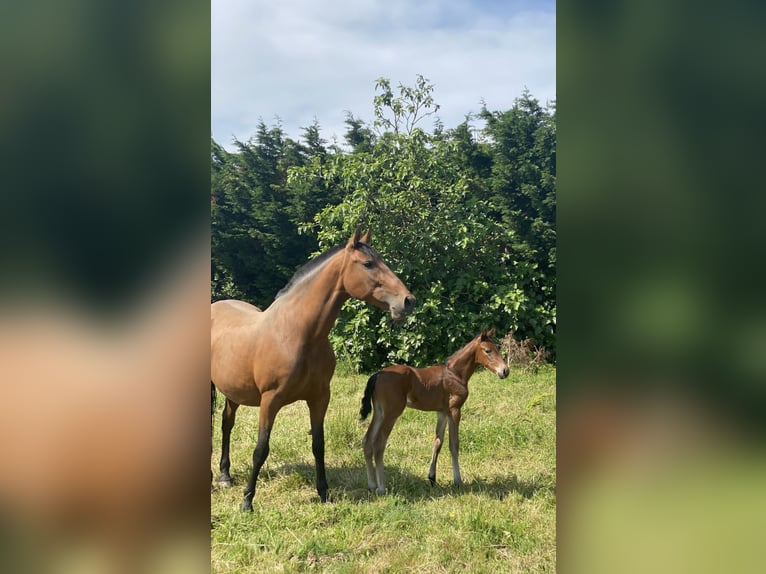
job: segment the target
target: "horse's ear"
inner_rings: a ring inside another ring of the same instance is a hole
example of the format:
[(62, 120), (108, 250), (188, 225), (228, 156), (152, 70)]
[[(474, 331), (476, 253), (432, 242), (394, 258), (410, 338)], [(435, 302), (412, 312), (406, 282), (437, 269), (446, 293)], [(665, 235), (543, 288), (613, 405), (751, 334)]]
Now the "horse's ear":
[(480, 338), (482, 341), (487, 339), (487, 328), (484, 326), (483, 326), (480, 334)]
[(371, 245), (371, 230), (369, 229), (361, 236), (360, 241), (367, 244), (367, 245)]
[(357, 247), (360, 240), (360, 236), (361, 232), (360, 228), (357, 226), (356, 230), (349, 240), (347, 244), (347, 248), (352, 249)]
[(488, 338), (493, 338), (495, 335), (495, 329), (493, 326), (486, 334)]

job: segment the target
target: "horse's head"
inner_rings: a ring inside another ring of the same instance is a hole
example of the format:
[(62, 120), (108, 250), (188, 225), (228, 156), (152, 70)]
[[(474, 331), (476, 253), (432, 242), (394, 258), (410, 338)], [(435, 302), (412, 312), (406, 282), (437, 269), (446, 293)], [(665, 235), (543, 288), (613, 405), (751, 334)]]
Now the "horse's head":
[(350, 296), (372, 304), (382, 309), (389, 311), (393, 319), (398, 319), (411, 312), (415, 303), (415, 298), (396, 275), (389, 268), (370, 245), (370, 234), (369, 230), (362, 237), (358, 228), (345, 247), (346, 258), (343, 270), (343, 287)]
[(495, 334), (495, 329), (493, 328), (488, 331), (484, 328), (478, 338), (479, 340), (475, 352), (476, 362), (493, 371), (501, 379), (506, 378), (509, 373), (509, 369), (492, 339)]

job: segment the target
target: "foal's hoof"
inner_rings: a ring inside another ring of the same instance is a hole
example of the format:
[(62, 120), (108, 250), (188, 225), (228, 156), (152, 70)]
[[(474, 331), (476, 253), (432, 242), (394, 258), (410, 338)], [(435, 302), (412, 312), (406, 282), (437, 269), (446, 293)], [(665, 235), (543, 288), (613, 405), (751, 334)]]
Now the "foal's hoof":
[(232, 480), (230, 476), (220, 475), (217, 481), (217, 484), (219, 488), (228, 488), (232, 486)]
[(248, 512), (248, 511), (252, 512), (252, 501), (245, 499), (242, 503), (240, 509), (240, 510), (244, 512)]

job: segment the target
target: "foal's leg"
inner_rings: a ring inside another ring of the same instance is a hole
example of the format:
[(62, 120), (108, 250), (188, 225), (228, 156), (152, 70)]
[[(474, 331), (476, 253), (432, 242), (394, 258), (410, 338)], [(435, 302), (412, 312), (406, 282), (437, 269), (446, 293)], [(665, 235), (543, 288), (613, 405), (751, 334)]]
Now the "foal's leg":
[(461, 415), (461, 411), (460, 408), (451, 408), (448, 419), (449, 425), (449, 443), (452, 460), (453, 474), (454, 482), (456, 486), (460, 486), (462, 482), (459, 465), (458, 454), (459, 456), (459, 437), (458, 432)]
[(444, 441), (444, 437), (447, 420), (447, 414), (440, 411), (437, 414), (437, 421), (431, 461), (428, 478), (432, 486), (436, 486), (436, 465), (438, 456)]
[(316, 488), (322, 502), (327, 502), (328, 483), (326, 479), (324, 430), (323, 425), (330, 398), (329, 387), (327, 392), (322, 394), (319, 398), (307, 403), (309, 408), (312, 433), (312, 451), (315, 459), (316, 469)]
[(222, 486), (227, 487), (231, 486), (232, 482), (230, 474), (230, 460), (229, 456), (230, 450), (230, 434), (235, 422), (235, 416), (239, 405), (226, 398), (222, 414), (222, 446), (221, 457), (219, 467), (221, 473), (218, 479), (218, 483)]
[(257, 479), (261, 468), (268, 456), (269, 452), (269, 441), (271, 432), (276, 414), (282, 406), (280, 402), (276, 400), (273, 394), (264, 394), (261, 398), (259, 417), (259, 432), (258, 441), (253, 453), (253, 465), (248, 484), (244, 492), (244, 499), (241, 506), (242, 511), (252, 510), (252, 502), (255, 492)]
[(377, 494), (383, 494), (386, 492), (383, 457), (389, 436), (396, 421), (403, 411), (406, 405), (406, 397), (402, 397), (401, 401), (389, 401), (385, 407), (381, 406), (376, 406), (376, 415), (380, 420), (378, 431), (373, 444), (373, 453), (375, 461), (377, 480)]
[(368, 489), (372, 491), (376, 489), (377, 483), (373, 461), (373, 450), (382, 418), (377, 415), (377, 411), (373, 408), (373, 417), (363, 438), (362, 445), (365, 458), (368, 485)]

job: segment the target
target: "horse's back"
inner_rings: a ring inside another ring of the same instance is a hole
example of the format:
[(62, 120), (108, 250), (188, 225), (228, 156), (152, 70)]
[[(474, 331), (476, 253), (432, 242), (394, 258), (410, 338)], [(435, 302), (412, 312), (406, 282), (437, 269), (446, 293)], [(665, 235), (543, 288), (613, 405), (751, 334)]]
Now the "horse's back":
[(249, 303), (239, 300), (231, 299), (217, 301), (211, 304), (211, 321), (214, 328), (216, 324), (222, 327), (252, 321), (262, 312), (259, 308)]
[(253, 327), (261, 318), (262, 312), (259, 308), (246, 302), (232, 299), (233, 300), (223, 300), (215, 302), (211, 305), (211, 344), (214, 345), (219, 338), (227, 333), (234, 334)]

